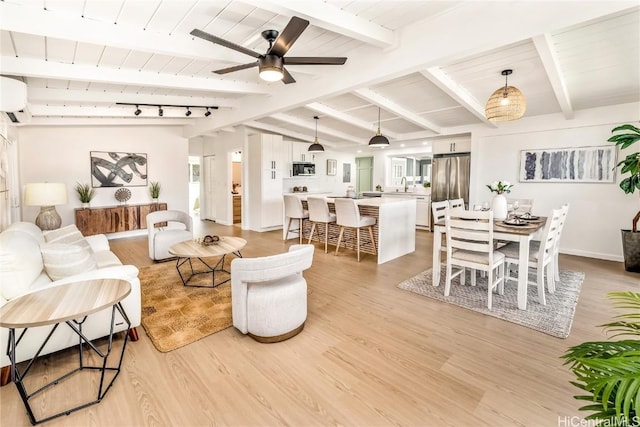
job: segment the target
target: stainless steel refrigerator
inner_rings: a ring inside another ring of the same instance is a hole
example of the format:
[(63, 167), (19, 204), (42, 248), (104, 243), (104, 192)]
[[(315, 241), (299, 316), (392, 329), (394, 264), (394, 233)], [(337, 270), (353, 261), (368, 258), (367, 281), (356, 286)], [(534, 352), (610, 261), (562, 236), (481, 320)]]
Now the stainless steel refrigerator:
[(434, 155), (432, 163), (431, 200), (434, 202), (446, 200), (463, 198), (465, 202), (465, 205), (468, 209), (469, 197), (470, 173), (470, 153), (462, 154), (442, 154)]

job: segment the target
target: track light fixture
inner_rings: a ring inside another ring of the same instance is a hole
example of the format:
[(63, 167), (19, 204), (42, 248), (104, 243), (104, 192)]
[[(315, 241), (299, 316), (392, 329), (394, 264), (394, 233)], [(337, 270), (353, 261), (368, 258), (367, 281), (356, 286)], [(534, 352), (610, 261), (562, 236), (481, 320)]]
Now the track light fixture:
[(206, 107), (206, 111), (204, 115), (205, 117), (209, 117), (211, 115), (211, 111), (209, 111), (209, 107)]
[(137, 116), (141, 114), (141, 110), (140, 110), (138, 105), (136, 105), (136, 109), (134, 113)]
[(309, 146), (308, 151), (311, 152), (322, 152), (324, 151), (324, 147), (318, 142), (317, 131), (317, 123), (319, 118), (318, 116), (314, 116), (315, 122), (315, 135), (314, 142)]
[(162, 106), (159, 106), (158, 114), (161, 118), (163, 115), (163, 111)]
[(187, 107), (187, 110), (185, 114), (186, 117), (189, 117), (192, 113), (189, 108), (191, 107)]
[(116, 105), (120, 105), (135, 106), (137, 110), (133, 111), (136, 116), (140, 115), (142, 111), (140, 107), (158, 107), (158, 114), (161, 118), (164, 114), (163, 106), (165, 108), (186, 108), (185, 116), (188, 117), (192, 115), (193, 111), (190, 110), (193, 108), (199, 108), (206, 109), (204, 116), (208, 118), (211, 114), (210, 108), (216, 110), (220, 107), (216, 106), (204, 106), (182, 105), (153, 104), (131, 103), (117, 102)]

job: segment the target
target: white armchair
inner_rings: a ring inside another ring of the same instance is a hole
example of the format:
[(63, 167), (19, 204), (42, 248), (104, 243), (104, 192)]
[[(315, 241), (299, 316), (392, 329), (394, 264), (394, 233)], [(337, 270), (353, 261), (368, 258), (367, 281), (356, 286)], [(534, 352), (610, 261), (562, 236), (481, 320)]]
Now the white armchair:
[(260, 342), (279, 342), (297, 335), (304, 327), (307, 315), (307, 284), (301, 272), (310, 267), (313, 260), (314, 246), (308, 244), (291, 246), (288, 252), (271, 256), (256, 258), (235, 258), (231, 264), (232, 308), (234, 326), (241, 332)]
[[(193, 229), (192, 218), (185, 212), (174, 210), (154, 211), (146, 216), (148, 232), (148, 243), (149, 257), (155, 261), (163, 260), (175, 257), (169, 253), (169, 248), (173, 245), (180, 242), (193, 239)], [(163, 226), (156, 226), (161, 223)]]

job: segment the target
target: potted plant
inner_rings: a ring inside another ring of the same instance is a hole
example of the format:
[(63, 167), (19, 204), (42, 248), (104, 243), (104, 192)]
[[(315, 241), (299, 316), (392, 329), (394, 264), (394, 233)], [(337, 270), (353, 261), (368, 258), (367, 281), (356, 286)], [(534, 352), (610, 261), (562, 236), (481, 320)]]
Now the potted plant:
[(95, 194), (95, 190), (88, 184), (84, 184), (76, 183), (74, 189), (77, 194), (79, 199), (85, 208), (89, 207), (90, 203), (93, 198)]
[(159, 197), (161, 187), (159, 182), (157, 181), (152, 181), (150, 187), (150, 194), (154, 202), (157, 202)]
[(492, 210), (494, 214), (494, 219), (499, 220), (503, 220), (507, 218), (508, 212), (508, 207), (506, 198), (503, 193), (510, 193), (511, 189), (514, 186), (509, 181), (505, 181), (499, 180), (485, 186), (490, 190), (490, 191), (496, 193), (492, 201)]
[(636, 339), (596, 342), (586, 342), (569, 348), (563, 357), (576, 377), (576, 381), (571, 383), (588, 394), (573, 396), (579, 400), (587, 401), (590, 403), (579, 410), (594, 411), (585, 420), (595, 420), (595, 426), (640, 426), (640, 338), (640, 293), (630, 292), (612, 292), (607, 295), (616, 308), (632, 310), (629, 312), (616, 316), (614, 322), (602, 325), (609, 332), (613, 332), (617, 336), (635, 336)]
[[(632, 221), (632, 226), (631, 230), (621, 230), (622, 234), (623, 250), (625, 266), (625, 270), (633, 272), (640, 272), (640, 234), (637, 227), (640, 220), (640, 211), (638, 211)], [(629, 154), (617, 164), (622, 174), (629, 174), (619, 184), (620, 188), (627, 194), (633, 194), (636, 189), (640, 193), (640, 151)], [(626, 133), (619, 133), (610, 137), (608, 141), (613, 142), (623, 150), (640, 141), (640, 129), (630, 124), (624, 124), (613, 129), (612, 133), (624, 131)]]

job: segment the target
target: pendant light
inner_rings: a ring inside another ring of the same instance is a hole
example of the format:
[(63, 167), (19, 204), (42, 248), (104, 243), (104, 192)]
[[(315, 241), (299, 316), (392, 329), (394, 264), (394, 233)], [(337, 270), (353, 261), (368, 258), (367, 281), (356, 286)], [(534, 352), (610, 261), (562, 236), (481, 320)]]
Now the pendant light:
[(485, 107), (485, 114), (487, 119), (493, 122), (508, 121), (520, 119), (524, 115), (526, 108), (526, 101), (525, 97), (519, 89), (513, 86), (508, 86), (507, 81), (508, 76), (514, 72), (510, 69), (505, 69), (501, 73), (505, 78), (505, 86), (494, 91), (488, 100)]
[(317, 131), (317, 122), (319, 118), (318, 116), (314, 116), (315, 122), (315, 138), (313, 143), (309, 146), (308, 151), (311, 152), (322, 152), (324, 151), (324, 147), (318, 142)]
[(380, 125), (380, 106), (378, 109), (378, 126), (377, 131), (375, 136), (371, 138), (368, 144), (369, 147), (385, 147), (389, 146), (389, 141), (386, 137), (381, 134)]

